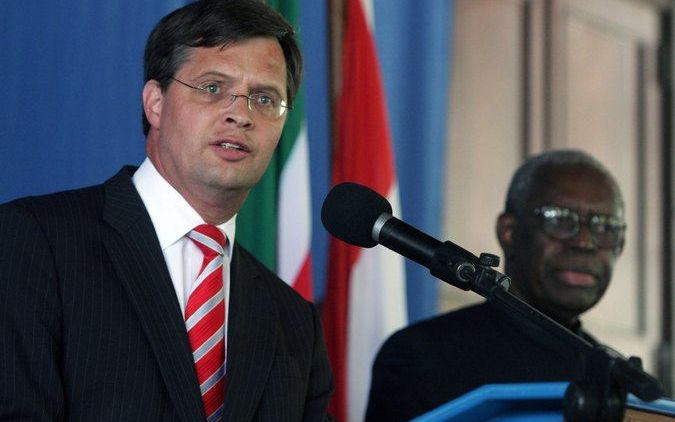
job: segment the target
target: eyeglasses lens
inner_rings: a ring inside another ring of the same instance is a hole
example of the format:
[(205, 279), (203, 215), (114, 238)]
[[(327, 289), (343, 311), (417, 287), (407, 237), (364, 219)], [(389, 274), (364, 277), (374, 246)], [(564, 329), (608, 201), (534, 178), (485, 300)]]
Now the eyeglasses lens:
[(555, 210), (547, 210), (542, 214), (543, 220), (543, 226), (544, 232), (551, 236), (561, 240), (566, 240), (574, 236), (578, 232), (579, 226), (578, 216), (567, 212), (557, 209)]
[(623, 235), (624, 229), (623, 225), (604, 216), (593, 216), (589, 222), (589, 228), (594, 238), (599, 246), (607, 248), (617, 246), (620, 242)]
[(588, 219), (583, 221), (577, 212), (566, 209), (554, 207), (542, 207), (535, 212), (542, 218), (542, 229), (547, 235), (560, 240), (567, 240), (572, 238), (578, 234), (582, 223), (587, 226), (596, 245), (602, 248), (614, 248), (620, 244), (625, 229), (625, 225), (615, 217), (600, 215), (592, 215)]

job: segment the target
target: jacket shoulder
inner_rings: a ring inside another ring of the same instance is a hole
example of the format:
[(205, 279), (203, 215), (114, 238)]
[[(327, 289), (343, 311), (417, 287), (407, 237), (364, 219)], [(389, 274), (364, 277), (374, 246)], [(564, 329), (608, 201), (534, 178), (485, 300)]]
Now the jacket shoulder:
[(78, 225), (86, 224), (86, 220), (88, 216), (100, 215), (104, 194), (102, 185), (53, 193), (37, 196), (30, 196), (17, 199), (0, 205), (0, 217), (5, 218), (11, 218), (32, 219), (40, 222), (44, 225), (50, 226), (60, 222)]
[[(475, 332), (482, 325), (489, 324), (492, 319), (491, 310), (485, 302), (480, 304), (473, 305), (449, 312), (417, 322), (399, 330), (390, 337), (384, 345), (388, 347), (398, 346), (401, 343), (437, 342), (445, 340), (466, 332)], [(452, 336), (448, 335), (453, 332)]]

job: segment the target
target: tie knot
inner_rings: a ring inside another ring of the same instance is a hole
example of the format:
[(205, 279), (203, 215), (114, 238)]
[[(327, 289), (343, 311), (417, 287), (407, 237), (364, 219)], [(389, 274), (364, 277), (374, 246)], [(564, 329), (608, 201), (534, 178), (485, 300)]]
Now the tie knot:
[(204, 256), (210, 258), (219, 255), (224, 255), (224, 249), (226, 242), (224, 235), (216, 226), (208, 224), (203, 224), (194, 228), (188, 235), (188, 236), (202, 252)]

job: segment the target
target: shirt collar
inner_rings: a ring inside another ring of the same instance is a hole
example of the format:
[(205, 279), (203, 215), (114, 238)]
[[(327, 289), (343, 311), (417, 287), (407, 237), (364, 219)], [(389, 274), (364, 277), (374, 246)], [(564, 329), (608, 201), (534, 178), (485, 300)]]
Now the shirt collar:
[[(201, 217), (180, 194), (177, 190), (162, 177), (149, 158), (146, 158), (134, 174), (132, 180), (149, 214), (157, 234), (160, 245), (163, 251), (175, 243), (197, 226), (205, 223)], [(232, 245), (235, 239), (236, 215), (229, 220), (217, 226), (227, 237), (230, 246), (227, 250), (227, 255), (231, 259), (232, 251)]]

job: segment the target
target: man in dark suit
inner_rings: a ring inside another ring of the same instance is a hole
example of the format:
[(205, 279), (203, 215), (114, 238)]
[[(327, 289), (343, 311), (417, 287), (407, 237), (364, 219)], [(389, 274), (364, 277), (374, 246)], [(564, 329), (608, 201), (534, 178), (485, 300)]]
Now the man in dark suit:
[[(578, 316), (598, 303), (608, 286), (615, 261), (623, 249), (625, 227), (621, 192), (614, 178), (599, 162), (581, 151), (558, 149), (528, 159), (516, 172), (511, 182), (504, 211), (497, 220), (497, 234), (504, 253), (506, 274), (512, 277), (512, 293), (593, 344), (598, 344), (581, 326)], [(485, 384), (577, 380), (583, 375), (583, 364), (573, 350), (561, 347), (543, 330), (487, 302), (441, 315), (410, 326), (392, 335), (381, 348), (374, 364), (367, 419), (392, 421), (409, 420)]]
[(250, 0), (202, 1), (186, 5), (163, 18), (150, 34), (145, 51), (145, 84), (142, 94), (147, 157), (139, 168), (126, 167), (102, 185), (39, 197), (22, 198), (0, 207), (0, 420), (165, 421), (322, 420), (333, 386), (320, 323), (316, 310), (235, 242), (235, 215), (265, 170), (280, 137), (286, 115), (302, 77), (302, 60), (291, 26), (262, 2)]

